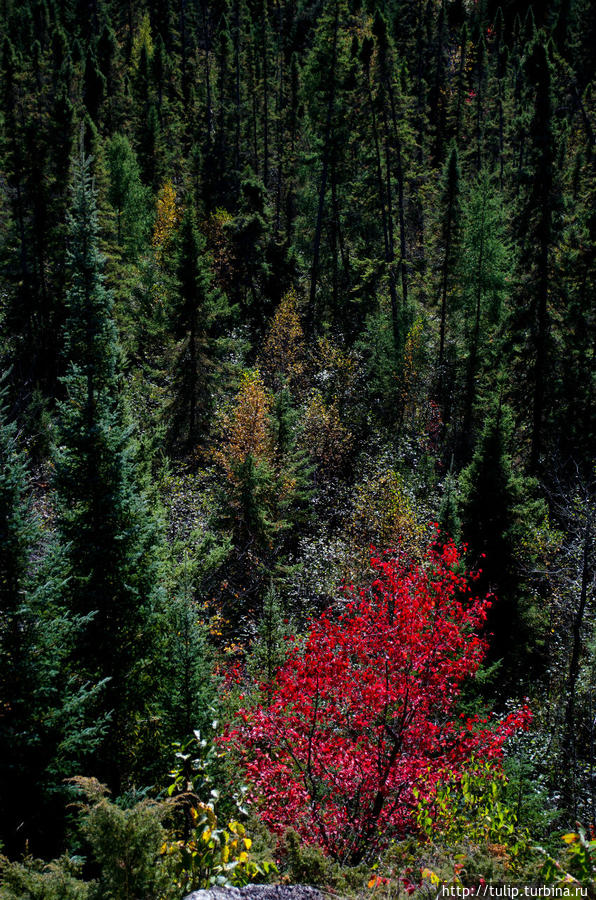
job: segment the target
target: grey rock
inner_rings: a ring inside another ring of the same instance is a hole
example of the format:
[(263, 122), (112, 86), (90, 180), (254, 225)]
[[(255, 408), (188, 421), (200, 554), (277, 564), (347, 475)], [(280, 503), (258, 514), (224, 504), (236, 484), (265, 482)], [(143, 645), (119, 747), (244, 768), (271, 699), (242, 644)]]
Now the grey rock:
[(311, 886), (302, 885), (266, 884), (264, 885), (248, 885), (242, 888), (226, 887), (216, 887), (206, 890), (198, 890), (186, 896), (185, 900), (325, 900), (325, 893)]

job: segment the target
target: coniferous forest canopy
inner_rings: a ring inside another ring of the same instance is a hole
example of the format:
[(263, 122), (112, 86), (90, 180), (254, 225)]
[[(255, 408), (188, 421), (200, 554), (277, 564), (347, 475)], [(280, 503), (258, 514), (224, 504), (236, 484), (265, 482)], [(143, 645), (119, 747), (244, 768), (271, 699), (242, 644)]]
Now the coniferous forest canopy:
[(318, 884), (347, 895), (426, 896), (433, 885), (515, 880), (593, 885), (596, 874), (595, 364), (596, 330), (596, 6), (589, 0), (311, 0), (0, 0), (0, 898), (180, 899), (192, 888), (273, 880)]

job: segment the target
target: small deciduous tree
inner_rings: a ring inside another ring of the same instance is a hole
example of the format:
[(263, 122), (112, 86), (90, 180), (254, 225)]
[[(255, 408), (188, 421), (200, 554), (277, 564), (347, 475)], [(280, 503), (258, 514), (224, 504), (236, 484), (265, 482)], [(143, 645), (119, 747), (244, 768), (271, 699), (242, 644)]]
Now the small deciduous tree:
[(152, 243), (155, 250), (158, 262), (162, 262), (165, 253), (171, 244), (180, 215), (180, 210), (177, 204), (175, 191), (171, 180), (167, 180), (159, 190), (157, 198), (156, 216), (153, 230)]
[(297, 308), (297, 296), (295, 290), (290, 290), (282, 299), (271, 321), (263, 347), (261, 368), (276, 389), (282, 387), (286, 379), (293, 391), (303, 387), (307, 360), (307, 352), (304, 335)]
[(485, 759), (498, 766), (506, 737), (527, 723), (530, 713), (526, 708), (511, 714), (498, 724), (457, 715), (456, 707), (463, 680), (475, 674), (485, 653), (485, 642), (478, 636), (489, 607), (489, 598), (472, 597), (469, 575), (459, 574), (460, 560), (455, 546), (449, 542), (440, 552), (429, 550), (422, 564), (390, 556), (372, 559), (378, 576), (371, 586), (351, 598), (341, 616), (329, 611), (313, 621), (303, 647), (295, 647), (278, 673), (267, 704), (239, 711), (237, 723), (224, 738), (239, 753), (263, 821), (277, 833), (294, 826), (308, 843), (319, 843), (327, 853), (340, 860), (358, 864), (383, 838), (404, 834), (415, 828), (415, 811), (419, 796), (430, 796), (442, 780), (462, 777), (472, 757)]

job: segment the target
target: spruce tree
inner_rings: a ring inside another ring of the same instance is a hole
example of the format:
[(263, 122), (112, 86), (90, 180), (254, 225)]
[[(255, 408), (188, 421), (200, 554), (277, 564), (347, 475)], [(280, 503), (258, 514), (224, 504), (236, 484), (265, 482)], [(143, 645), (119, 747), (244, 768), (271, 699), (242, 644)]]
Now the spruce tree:
[(4, 389), (0, 395), (0, 709), (0, 838), (11, 851), (15, 849), (19, 820), (19, 809), (23, 800), (20, 791), (27, 786), (22, 779), (32, 765), (31, 729), (32, 707), (36, 691), (36, 673), (34, 657), (35, 635), (34, 611), (31, 604), (31, 589), (30, 562), (36, 536), (28, 492), (25, 459), (17, 444), (15, 425), (7, 421)]
[(173, 597), (168, 609), (169, 635), (168, 657), (170, 661), (163, 687), (168, 691), (165, 701), (167, 730), (171, 741), (183, 742), (191, 737), (194, 730), (206, 731), (210, 722), (210, 708), (214, 702), (215, 685), (212, 680), (212, 663), (208, 647), (208, 625), (204, 606), (196, 592), (196, 585), (202, 560), (192, 560), (185, 549), (183, 560), (177, 571), (173, 591)]
[[(33, 508), (26, 455), (19, 445), (16, 425), (7, 418), (5, 376), (0, 381), (0, 824), (0, 841), (6, 852), (22, 854), (28, 846), (41, 854), (59, 850), (63, 823), (62, 799), (64, 777), (73, 774), (83, 744), (89, 749), (97, 746), (102, 724), (99, 720), (80, 726), (97, 691), (82, 680), (75, 684), (68, 674), (67, 654), (82, 624), (62, 608), (55, 568), (55, 549), (47, 534), (43, 534)], [(48, 833), (46, 820), (52, 821), (53, 833)]]
[(287, 611), (284, 606), (275, 587), (271, 584), (265, 593), (262, 604), (262, 608), (257, 630), (257, 638), (251, 649), (250, 660), (250, 669), (252, 677), (257, 681), (266, 682), (268, 691), (272, 690), (276, 673), (285, 661), (288, 652), (287, 641), (291, 632), (290, 622)]
[(156, 711), (151, 675), (159, 672), (161, 622), (159, 580), (156, 557), (156, 530), (135, 480), (134, 446), (126, 418), (119, 382), (119, 351), (112, 311), (112, 297), (102, 278), (103, 261), (99, 252), (96, 198), (90, 170), (90, 160), (85, 158), (82, 147), (75, 163), (72, 209), (69, 222), (70, 287), (66, 299), (68, 317), (65, 332), (67, 367), (64, 385), (67, 396), (59, 405), (59, 430), (54, 462), (59, 536), (61, 540), (65, 603), (71, 614), (85, 619), (72, 652), (72, 672), (78, 678), (89, 683), (107, 682), (93, 712), (97, 718), (107, 717), (109, 724), (102, 747), (87, 765), (117, 791), (131, 777), (150, 750), (152, 718)]

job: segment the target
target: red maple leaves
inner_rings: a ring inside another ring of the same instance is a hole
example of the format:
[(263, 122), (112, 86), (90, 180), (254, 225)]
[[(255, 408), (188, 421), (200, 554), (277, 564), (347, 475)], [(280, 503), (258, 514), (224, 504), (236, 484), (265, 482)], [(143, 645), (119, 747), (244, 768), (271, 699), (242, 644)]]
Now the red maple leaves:
[(450, 543), (439, 552), (430, 548), (423, 565), (386, 556), (371, 560), (377, 576), (370, 588), (352, 596), (341, 616), (329, 611), (312, 623), (304, 647), (296, 647), (268, 690), (269, 704), (238, 712), (238, 720), (223, 738), (238, 750), (261, 818), (275, 832), (294, 826), (307, 842), (316, 842), (337, 859), (355, 863), (388, 835), (401, 835), (414, 831), (415, 790), (428, 797), (439, 780), (460, 775), (472, 757), (499, 760), (505, 739), (530, 719), (526, 708), (497, 723), (457, 716), (454, 711), (464, 679), (476, 672), (485, 652), (485, 641), (478, 635), (486, 616), (490, 599), (473, 597), (469, 584), (474, 576), (458, 573), (460, 562), (456, 548)]

